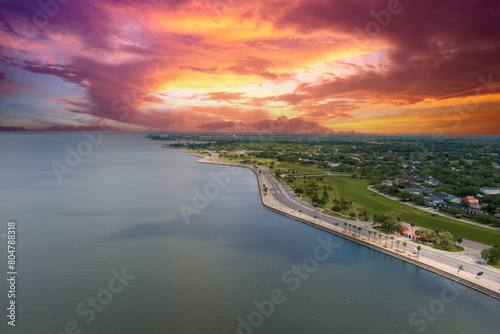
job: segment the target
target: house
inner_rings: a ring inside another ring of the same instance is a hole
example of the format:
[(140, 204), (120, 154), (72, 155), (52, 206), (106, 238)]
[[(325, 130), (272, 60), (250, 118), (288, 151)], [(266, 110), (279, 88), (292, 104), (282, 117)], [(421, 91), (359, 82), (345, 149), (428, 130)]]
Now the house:
[(432, 178), (430, 178), (426, 181), (424, 182), (427, 184), (435, 186), (441, 184), (441, 181), (438, 180), (431, 177)]
[(416, 195), (420, 195), (418, 196), (422, 195), (422, 191), (418, 190), (420, 189), (409, 187), (411, 188), (404, 188), (403, 191), (406, 191), (410, 193)]
[(411, 181), (405, 178), (396, 178), (395, 183), (397, 185), (405, 183), (409, 183)]
[(478, 214), (483, 213), (485, 212), (476, 209), (470, 208), (466, 208), (464, 211), (463, 216), (473, 219)]
[(391, 186), (394, 184), (389, 180), (383, 180), (381, 183), (382, 185)]
[(445, 197), (445, 200), (450, 202), (453, 203), (460, 203), (461, 199), (457, 197), (450, 195), (449, 195)]
[(499, 188), (487, 187), (482, 187), (480, 188), (479, 188), (482, 193), (488, 195), (496, 195), (500, 194), (500, 190)]
[(429, 196), (425, 198), (424, 199), (425, 205), (428, 206), (437, 206), (437, 204), (442, 203), (445, 201), (441, 198), (437, 196)]
[(479, 206), (479, 200), (476, 198), (472, 196), (466, 196), (465, 199), (469, 202), (471, 207), (475, 207), (478, 208)]
[(459, 204), (457, 203), (441, 202), (443, 203), (438, 203), (437, 206), (438, 208), (443, 209), (456, 208), (464, 210), (465, 208)]
[(414, 181), (418, 181), (417, 182), (422, 180), (422, 177), (419, 175), (414, 174), (414, 175), (411, 176), (411, 177)]
[(436, 191), (432, 189), (427, 189), (426, 191), (429, 195), (438, 197), (444, 201), (444, 200), (447, 196), (446, 194)]

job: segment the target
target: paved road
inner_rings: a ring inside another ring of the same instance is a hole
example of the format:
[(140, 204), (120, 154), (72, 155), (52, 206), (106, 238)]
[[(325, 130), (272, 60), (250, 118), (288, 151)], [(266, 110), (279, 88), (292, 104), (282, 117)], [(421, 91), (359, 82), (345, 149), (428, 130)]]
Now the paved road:
[[(344, 222), (348, 222), (362, 228), (361, 235), (368, 238), (371, 235), (367, 231), (377, 231), (371, 229), (371, 223), (367, 222), (344, 220), (321, 213), (322, 209), (312, 206), (308, 203), (299, 200), (289, 188), (289, 187), (277, 182), (275, 178), (269, 174), (269, 171), (263, 168), (256, 168), (261, 171), (261, 176), (266, 180), (264, 183), (268, 189), (266, 196), (272, 196), (279, 204), (274, 204), (278, 210), (283, 206), (293, 209), (296, 216), (301, 217), (307, 216), (312, 217), (317, 216), (317, 220), (330, 223), (334, 226), (337, 224), (339, 228), (344, 228)], [(418, 246), (422, 247), (420, 255), (445, 264), (458, 268), (459, 265), (463, 265), (466, 271), (475, 274), (480, 271), (484, 272), (483, 277), (490, 279), (496, 282), (500, 282), (500, 271), (490, 267), (476, 263), (480, 259), (477, 255), (477, 250), (471, 249), (464, 251), (463, 254), (446, 252), (427, 247), (408, 238), (400, 236), (396, 236), (392, 247), (397, 248), (397, 240), (402, 241), (398, 249), (403, 250), (402, 242), (407, 242), (406, 252), (411, 252)], [(385, 233), (382, 238), (382, 244), (385, 244)], [(387, 247), (391, 245), (390, 239)]]

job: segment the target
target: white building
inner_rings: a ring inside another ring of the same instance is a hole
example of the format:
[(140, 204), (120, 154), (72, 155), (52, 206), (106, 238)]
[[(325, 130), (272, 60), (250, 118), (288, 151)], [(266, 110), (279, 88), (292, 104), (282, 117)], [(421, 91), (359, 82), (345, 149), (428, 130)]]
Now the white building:
[(487, 187), (481, 187), (480, 190), (483, 194), (490, 195), (496, 195), (500, 194), (500, 190), (499, 188)]

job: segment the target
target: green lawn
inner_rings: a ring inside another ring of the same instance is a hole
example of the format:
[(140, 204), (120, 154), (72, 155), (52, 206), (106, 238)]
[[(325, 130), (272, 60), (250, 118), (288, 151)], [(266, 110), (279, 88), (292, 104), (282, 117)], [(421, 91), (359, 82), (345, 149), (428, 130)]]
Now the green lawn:
[[(314, 179), (321, 187), (325, 185), (333, 187), (333, 190), (328, 191), (330, 200), (325, 207), (329, 208), (333, 205), (332, 198), (343, 198), (348, 201), (352, 201), (353, 205), (346, 213), (353, 211), (357, 214), (366, 210), (371, 218), (376, 213), (399, 217), (403, 221), (409, 223), (414, 223), (419, 226), (434, 229), (441, 229), (444, 231), (448, 231), (455, 235), (461, 236), (465, 239), (471, 240), (490, 245), (500, 244), (500, 231), (496, 231), (439, 216), (433, 217), (430, 213), (412, 208), (399, 202), (392, 200), (380, 195), (373, 196), (373, 192), (366, 188), (369, 183), (366, 179), (337, 176), (322, 176), (324, 181), (319, 181)], [(276, 162), (274, 169), (280, 169), (280, 173), (288, 173), (288, 169), (293, 169), (300, 173), (309, 172), (325, 172), (325, 170), (314, 166), (301, 165), (297, 165), (285, 162)], [(313, 180), (308, 178), (299, 177), (294, 179), (293, 186), (303, 187)], [(322, 193), (322, 188), (318, 193)]]

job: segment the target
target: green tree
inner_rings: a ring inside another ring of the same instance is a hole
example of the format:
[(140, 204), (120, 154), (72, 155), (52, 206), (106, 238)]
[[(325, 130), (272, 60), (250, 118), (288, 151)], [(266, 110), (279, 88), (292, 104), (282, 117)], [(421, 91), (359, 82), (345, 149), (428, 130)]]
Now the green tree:
[(445, 232), (440, 233), (438, 237), (437, 236), (439, 244), (444, 247), (444, 250), (447, 250), (448, 247), (451, 243), (453, 239), (453, 237), (451, 233), (447, 231), (443, 231)]
[(475, 216), (475, 220), (476, 220), (481, 223), (485, 224), (489, 224), (493, 223), (493, 216), (490, 215), (486, 213), (480, 213)]
[(407, 243), (405, 242), (403, 242), (404, 252), (404, 254), (406, 249)]
[(417, 255), (417, 261), (419, 258), (420, 250), (422, 249), (420, 245), (418, 246), (417, 247), (417, 252), (418, 250)]
[(481, 257), (486, 261), (491, 264), (497, 262), (499, 259), (500, 261), (500, 249), (497, 244), (496, 246), (495, 246), (491, 248), (485, 248), (481, 253)]

